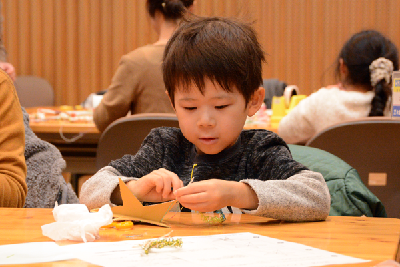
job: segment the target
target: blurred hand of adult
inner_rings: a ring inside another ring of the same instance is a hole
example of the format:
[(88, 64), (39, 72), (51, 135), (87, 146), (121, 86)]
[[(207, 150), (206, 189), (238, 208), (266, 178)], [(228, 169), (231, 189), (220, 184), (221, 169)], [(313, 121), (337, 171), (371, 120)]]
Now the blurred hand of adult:
[(6, 62), (0, 62), (0, 68), (6, 72), (10, 77), (13, 81), (15, 81), (16, 75), (14, 66), (10, 63)]

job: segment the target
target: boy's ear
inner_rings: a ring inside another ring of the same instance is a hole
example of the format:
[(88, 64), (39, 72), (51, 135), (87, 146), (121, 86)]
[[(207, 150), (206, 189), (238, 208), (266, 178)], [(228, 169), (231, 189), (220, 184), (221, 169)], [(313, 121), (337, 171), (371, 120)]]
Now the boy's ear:
[(261, 106), (264, 101), (265, 94), (265, 90), (263, 87), (259, 87), (254, 93), (250, 100), (248, 104), (248, 116), (250, 117), (254, 115), (259, 110)]
[(174, 110), (175, 111), (176, 111), (173, 103), (172, 102), (172, 101), (167, 90), (165, 92), (169, 99), (172, 107)]

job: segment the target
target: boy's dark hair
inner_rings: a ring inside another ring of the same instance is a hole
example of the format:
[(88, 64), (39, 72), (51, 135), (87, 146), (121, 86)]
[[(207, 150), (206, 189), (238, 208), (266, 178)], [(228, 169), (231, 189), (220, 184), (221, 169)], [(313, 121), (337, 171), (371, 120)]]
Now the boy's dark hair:
[(375, 30), (365, 30), (355, 34), (345, 43), (340, 52), (338, 57), (336, 71), (336, 76), (338, 79), (340, 72), (340, 67), (339, 60), (341, 57), (348, 70), (348, 72), (345, 83), (355, 85), (360, 85), (370, 89), (370, 91), (374, 90), (375, 94), (371, 104), (371, 110), (369, 116), (383, 116), (384, 111), (387, 101), (391, 94), (391, 87), (383, 80), (381, 81), (373, 88), (371, 84), (371, 77), (369, 67), (373, 61), (381, 57), (391, 60), (395, 71), (399, 69), (399, 57), (397, 48), (391, 41), (379, 32)]
[(155, 15), (156, 10), (161, 11), (164, 16), (167, 20), (176, 20), (182, 18), (187, 8), (193, 5), (194, 0), (147, 0), (147, 4), (146, 5), (148, 12), (151, 17), (154, 17)]
[(255, 32), (249, 24), (243, 23), (233, 19), (215, 17), (201, 18), (197, 17), (183, 23), (179, 27), (170, 39), (165, 48), (163, 64), (163, 75), (166, 88), (174, 106), (174, 100), (175, 92), (178, 86), (187, 91), (193, 82), (199, 89), (202, 94), (204, 92), (205, 82), (205, 77), (217, 83), (227, 92), (232, 92), (235, 86), (245, 99), (246, 104), (250, 101), (251, 97), (262, 83), (262, 63), (265, 59), (264, 54), (259, 43)]

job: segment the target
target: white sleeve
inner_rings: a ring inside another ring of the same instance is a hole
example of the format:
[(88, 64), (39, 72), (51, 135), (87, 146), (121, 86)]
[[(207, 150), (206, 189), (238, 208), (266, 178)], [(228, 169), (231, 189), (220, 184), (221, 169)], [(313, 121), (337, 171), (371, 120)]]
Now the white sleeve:
[(283, 117), (279, 123), (278, 130), (278, 135), (283, 138), (286, 143), (290, 144), (303, 143), (312, 137), (313, 137), (316, 132), (314, 125), (318, 122), (318, 109), (324, 106), (324, 100), (321, 104), (321, 98), (325, 94), (321, 94), (322, 90), (321, 92), (316, 92), (312, 94), (308, 97), (299, 102), (297, 106), (284, 117)]
[(249, 185), (255, 192), (259, 200), (259, 207), (255, 210), (241, 210), (249, 214), (267, 217), (281, 220), (292, 221), (312, 221), (325, 220), (329, 214), (330, 208), (330, 193), (323, 176), (319, 173), (307, 170), (304, 170), (292, 176), (286, 180), (269, 180), (265, 181), (252, 179), (240, 181)]

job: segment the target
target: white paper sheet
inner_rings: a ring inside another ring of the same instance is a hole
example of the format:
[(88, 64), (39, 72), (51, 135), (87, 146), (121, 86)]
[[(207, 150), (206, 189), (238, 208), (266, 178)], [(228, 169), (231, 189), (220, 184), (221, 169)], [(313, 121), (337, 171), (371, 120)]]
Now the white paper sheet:
[(139, 245), (145, 243), (145, 240), (135, 241), (130, 241), (132, 246), (131, 250), (125, 251), (117, 251), (116, 248), (113, 252), (103, 253), (86, 254), (78, 258), (85, 261), (102, 266), (142, 266), (146, 267), (153, 266), (188, 266), (192, 267), (203, 266), (250, 266), (254, 267), (283, 266), (320, 266), (332, 264), (358, 263), (367, 261), (330, 252), (295, 243), (280, 240), (250, 233), (241, 233), (237, 234), (228, 234), (208, 236), (197, 236), (181, 237), (183, 242), (182, 248), (173, 248), (151, 249), (150, 253), (146, 255)]
[[(173, 248), (151, 249), (149, 254), (145, 254), (140, 245), (148, 240), (130, 240), (118, 242), (97, 242), (77, 244), (65, 246), (59, 246), (51, 242), (21, 244), (0, 246), (0, 264), (18, 264), (62, 260), (76, 258), (101, 266), (172, 266), (176, 267), (181, 266), (189, 267), (206, 266), (250, 266), (254, 267), (283, 266), (320, 266), (332, 264), (343, 264), (367, 262), (367, 261), (330, 252), (295, 243), (280, 240), (250, 233), (238, 233), (207, 236), (194, 236), (182, 237), (183, 244), (181, 248)], [(36, 247), (36, 252), (32, 250)]]
[(67, 254), (63, 248), (59, 246), (54, 242), (33, 242), (31, 243), (13, 244), (0, 246), (0, 264), (24, 264), (46, 262), (73, 259), (75, 255)]

